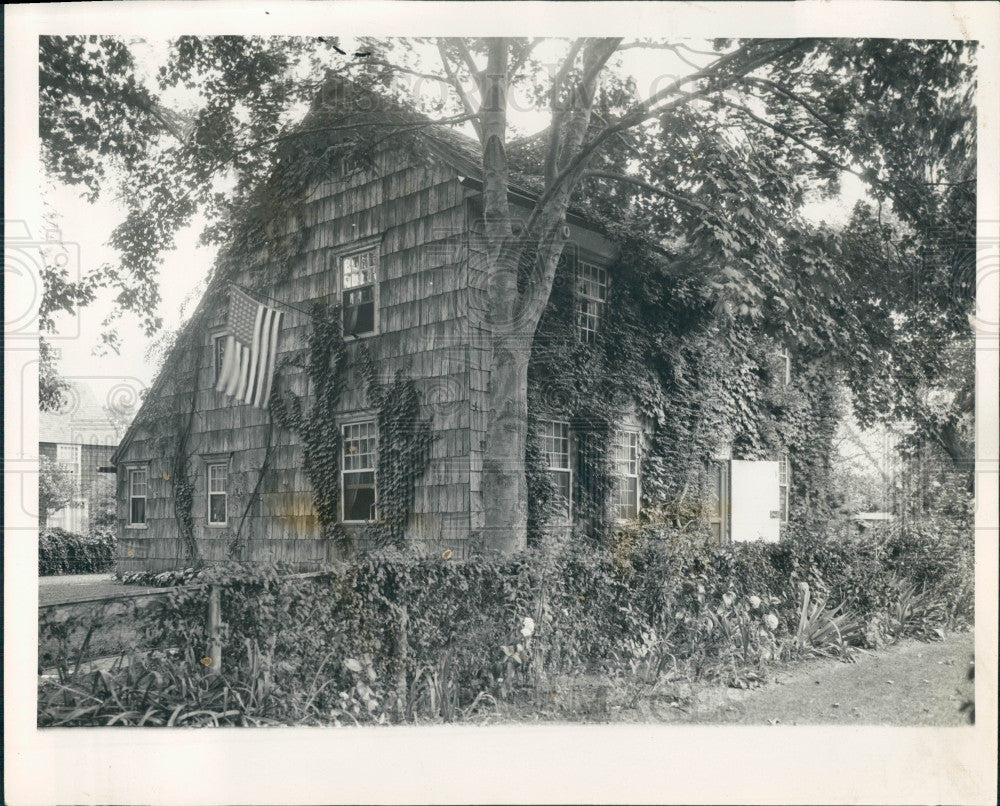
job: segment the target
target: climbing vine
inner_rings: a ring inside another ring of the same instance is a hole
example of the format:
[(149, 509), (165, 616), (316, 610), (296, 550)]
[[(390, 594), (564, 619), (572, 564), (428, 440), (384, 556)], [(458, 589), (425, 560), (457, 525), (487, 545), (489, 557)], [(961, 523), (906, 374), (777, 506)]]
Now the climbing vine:
[(569, 419), (576, 441), (573, 487), (574, 517), (592, 537), (608, 534), (607, 503), (614, 484), (611, 447), (614, 430), (624, 414), (633, 413), (644, 426), (647, 441), (641, 456), (642, 506), (648, 515), (707, 529), (708, 468), (728, 447), (735, 458), (774, 459), (788, 452), (792, 468), (791, 519), (817, 519), (829, 514), (832, 504), (823, 491), (838, 417), (836, 373), (818, 357), (793, 356), (792, 380), (786, 386), (780, 345), (761, 330), (751, 329), (714, 304), (712, 290), (696, 276), (672, 277), (664, 261), (625, 232), (616, 234), (622, 252), (608, 271), (608, 298), (595, 341), (580, 342), (576, 328), (573, 260), (561, 265), (534, 342), (529, 373), (529, 439), (527, 475), (529, 494), (529, 539), (536, 539), (549, 519), (552, 490), (540, 448), (531, 446), (543, 419)]
[[(307, 409), (299, 397), (288, 391), (280, 391), (272, 397), (270, 409), (276, 423), (293, 431), (302, 440), (305, 470), (313, 490), (313, 499), (323, 536), (346, 542), (352, 537), (339, 523), (340, 479), (342, 440), (337, 416), (348, 367), (347, 347), (342, 335), (340, 307), (324, 308), (318, 305), (313, 308), (307, 371), (315, 391), (314, 403)], [(376, 410), (378, 441), (377, 490), (377, 519), (368, 525), (366, 535), (376, 547), (402, 545), (407, 521), (413, 508), (416, 481), (426, 470), (432, 438), (430, 423), (421, 417), (420, 396), (412, 380), (398, 372), (390, 383), (380, 383), (370, 353), (363, 346), (357, 350), (357, 363), (369, 402)]]

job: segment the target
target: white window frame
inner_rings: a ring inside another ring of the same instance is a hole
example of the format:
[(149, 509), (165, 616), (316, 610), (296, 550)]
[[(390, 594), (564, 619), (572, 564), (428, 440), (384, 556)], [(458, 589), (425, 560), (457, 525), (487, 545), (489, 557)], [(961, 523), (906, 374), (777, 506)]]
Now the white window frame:
[[(576, 336), (579, 342), (591, 344), (595, 343), (606, 311), (608, 283), (608, 273), (606, 268), (593, 261), (577, 259), (575, 263), (574, 280), (574, 288), (575, 294), (574, 305)], [(595, 304), (597, 313), (585, 313), (582, 309), (584, 303)], [(588, 321), (592, 315), (595, 320), (595, 326), (591, 328)], [(598, 290), (596, 294), (590, 292), (594, 288)], [(592, 272), (594, 276), (582, 277)]]
[[(638, 518), (641, 512), (641, 434), (640, 429), (632, 427), (624, 427), (618, 429), (615, 433), (612, 445), (616, 484), (614, 491), (614, 519), (621, 523)], [(621, 481), (635, 478), (635, 494), (636, 498), (634, 518), (621, 516)], [(627, 441), (622, 443), (623, 439), (627, 440), (633, 437), (635, 441), (635, 471), (622, 473), (621, 468), (621, 462), (618, 458), (618, 447), (623, 447), (627, 450), (631, 447)]]
[[(542, 445), (546, 460), (546, 467), (550, 476), (557, 474), (565, 474), (568, 479), (568, 488), (569, 494), (566, 504), (565, 514), (560, 513), (560, 522), (571, 523), (573, 518), (573, 480), (572, 457), (572, 435), (569, 422), (561, 420), (545, 420), (540, 423), (543, 427), (542, 438)], [(565, 440), (565, 451), (549, 451), (550, 440)], [(565, 456), (565, 466), (554, 465), (551, 458), (555, 455)], [(562, 434), (550, 434), (548, 430), (550, 426), (555, 426), (562, 431)]]
[[(379, 287), (381, 260), (380, 247), (378, 243), (370, 244), (337, 254), (336, 259), (337, 281), (341, 306), (341, 321), (345, 339), (363, 339), (378, 335), (380, 326), (379, 315)], [(356, 334), (348, 334), (344, 328), (344, 319), (347, 310), (346, 301), (346, 296), (348, 292), (369, 287), (372, 288), (373, 320), (373, 329), (368, 332)], [(351, 259), (369, 253), (373, 254), (374, 261), (374, 276), (371, 282), (347, 287), (345, 275), (345, 262)]]
[[(377, 519), (378, 503), (378, 440), (377, 425), (375, 419), (365, 419), (346, 422), (341, 425), (341, 440), (342, 444), (340, 468), (340, 523), (353, 525), (367, 524)], [(347, 520), (345, 504), (346, 500), (346, 477), (350, 475), (357, 475), (363, 473), (371, 473), (373, 490), (372, 518), (363, 520)], [(373, 436), (375, 441), (374, 450), (370, 453), (371, 459), (371, 465), (363, 468), (347, 468), (345, 459), (348, 448), (348, 430), (358, 426), (369, 426), (368, 437)]]
[[(126, 528), (133, 529), (148, 529), (148, 497), (149, 474), (147, 466), (139, 465), (127, 466), (126, 472), (127, 484), (127, 510)], [(140, 498), (144, 501), (143, 510), (143, 518), (141, 522), (132, 520), (133, 512), (132, 501)], [(142, 495), (135, 495), (134, 475), (139, 473), (144, 474), (144, 491)]]
[(219, 351), (220, 343), (225, 346), (225, 340), (229, 334), (225, 331), (221, 331), (212, 335), (212, 361), (213, 373), (212, 382), (213, 386), (218, 382), (222, 369), (222, 364), (219, 360)]
[[(228, 499), (229, 477), (229, 462), (206, 462), (206, 522), (209, 527), (220, 528), (228, 526)], [(223, 496), (225, 507), (225, 519), (221, 521), (212, 521), (212, 496)], [(217, 468), (224, 468), (224, 487), (222, 491), (212, 489), (213, 477), (213, 471)]]
[(778, 480), (780, 516), (780, 524), (787, 525), (789, 521), (790, 493), (790, 463), (788, 454), (786, 453), (779, 458), (779, 473)]

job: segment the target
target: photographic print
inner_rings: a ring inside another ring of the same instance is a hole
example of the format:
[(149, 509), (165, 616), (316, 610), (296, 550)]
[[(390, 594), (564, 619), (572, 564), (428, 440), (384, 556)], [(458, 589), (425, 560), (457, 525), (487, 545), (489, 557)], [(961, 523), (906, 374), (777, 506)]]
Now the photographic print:
[(977, 452), (977, 350), (996, 350), (997, 315), (983, 304), (982, 268), (991, 248), (977, 228), (981, 45), (977, 37), (735, 35), (726, 31), (512, 36), (483, 24), (480, 37), (300, 33), (41, 32), (37, 37), (37, 112), (42, 218), (7, 221), (8, 285), (36, 277), (34, 312), (5, 330), (36, 340), (38, 433), (19, 448), (37, 472), (37, 737), (134, 736), (268, 735), (266, 728), (310, 728), (374, 743), (404, 728), (506, 735), (513, 729), (611, 730), (704, 728), (942, 728), (978, 732), (976, 673), (996, 676), (976, 655), (976, 516), (995, 458)]

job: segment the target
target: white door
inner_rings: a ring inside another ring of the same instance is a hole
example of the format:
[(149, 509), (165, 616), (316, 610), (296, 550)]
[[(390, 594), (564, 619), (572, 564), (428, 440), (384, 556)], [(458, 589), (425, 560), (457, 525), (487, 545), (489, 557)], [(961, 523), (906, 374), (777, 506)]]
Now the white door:
[(769, 542), (778, 542), (781, 513), (779, 489), (779, 461), (758, 461), (732, 460), (730, 471), (730, 506), (731, 540), (739, 542), (762, 540)]

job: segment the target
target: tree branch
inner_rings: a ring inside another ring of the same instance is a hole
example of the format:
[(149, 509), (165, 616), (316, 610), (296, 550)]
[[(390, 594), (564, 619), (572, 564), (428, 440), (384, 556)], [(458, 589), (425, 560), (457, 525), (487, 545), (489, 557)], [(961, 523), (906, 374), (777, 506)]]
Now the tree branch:
[(693, 199), (680, 195), (660, 186), (649, 183), (637, 177), (612, 172), (595, 170), (589, 170), (583, 173), (583, 178), (602, 178), (631, 184), (689, 207), (703, 214), (710, 215), (712, 211), (705, 205)]
[[(437, 44), (440, 57), (451, 85), (456, 91), (459, 97), (461, 103), (467, 114), (476, 114), (475, 107), (462, 85), (457, 73), (453, 70), (444, 48), (442, 41), (438, 39)], [(474, 125), (478, 138), (482, 144), (483, 138), (483, 134), (480, 120), (477, 114)]]

